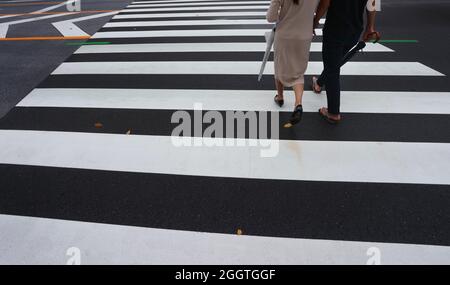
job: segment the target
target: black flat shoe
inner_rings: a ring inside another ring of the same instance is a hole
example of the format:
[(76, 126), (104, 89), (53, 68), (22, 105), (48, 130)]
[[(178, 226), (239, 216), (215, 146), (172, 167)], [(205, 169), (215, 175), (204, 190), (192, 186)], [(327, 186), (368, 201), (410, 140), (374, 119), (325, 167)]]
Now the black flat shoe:
[(284, 99), (278, 99), (278, 95), (275, 95), (274, 100), (275, 103), (280, 107), (282, 107), (284, 104)]
[(283, 126), (286, 128), (290, 128), (299, 123), (300, 123), (301, 119), (302, 119), (303, 111), (302, 105), (297, 105), (294, 110), (289, 121)]

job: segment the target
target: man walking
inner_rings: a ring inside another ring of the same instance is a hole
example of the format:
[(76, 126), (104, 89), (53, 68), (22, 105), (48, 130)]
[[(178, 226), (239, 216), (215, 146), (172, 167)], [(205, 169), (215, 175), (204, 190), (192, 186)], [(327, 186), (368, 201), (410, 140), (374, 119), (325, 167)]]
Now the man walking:
[[(363, 38), (364, 41), (368, 41), (373, 38), (379, 39), (380, 35), (374, 30), (375, 20), (375, 9), (366, 9), (368, 0), (321, 0), (317, 9), (313, 27), (317, 27), (321, 18), (327, 13), (325, 25), (323, 31), (323, 48), (322, 53), (323, 57), (324, 69), (319, 78), (313, 77), (313, 92), (320, 93), (323, 86), (326, 86), (328, 108), (323, 107), (319, 111), (320, 115), (330, 123), (335, 124), (341, 120), (340, 111), (340, 70), (344, 56), (359, 40), (364, 29), (364, 12), (367, 11), (367, 23)], [(369, 0), (369, 5), (375, 3), (375, 0)]]

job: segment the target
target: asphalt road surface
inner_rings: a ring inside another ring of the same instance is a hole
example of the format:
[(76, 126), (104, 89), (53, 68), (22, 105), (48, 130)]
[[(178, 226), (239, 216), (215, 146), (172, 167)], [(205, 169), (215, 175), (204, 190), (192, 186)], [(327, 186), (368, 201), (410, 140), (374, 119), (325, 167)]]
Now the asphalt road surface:
[[(51, 24), (56, 22), (103, 14), (109, 11), (117, 11), (129, 4), (132, 0), (84, 0), (81, 5), (81, 13), (69, 13), (66, 5), (57, 6), (65, 1), (57, 0), (46, 0), (44, 1), (12, 2), (8, 1), (0, 1), (0, 27), (10, 22), (25, 21), (10, 25), (5, 35), (1, 34), (2, 29), (0, 28), (0, 38), (10, 39), (6, 41), (0, 41), (0, 117), (2, 117), (35, 87), (51, 73), (56, 67), (76, 50), (79, 46), (73, 44), (86, 40), (62, 40), (56, 38), (65, 36)], [(92, 35), (106, 23), (113, 15), (109, 15), (101, 17), (84, 20), (74, 23), (87, 34)], [(35, 40), (34, 37), (49, 37), (45, 40)], [(40, 17), (57, 16), (52, 18), (40, 19)], [(44, 12), (35, 12), (51, 8), (55, 8)]]

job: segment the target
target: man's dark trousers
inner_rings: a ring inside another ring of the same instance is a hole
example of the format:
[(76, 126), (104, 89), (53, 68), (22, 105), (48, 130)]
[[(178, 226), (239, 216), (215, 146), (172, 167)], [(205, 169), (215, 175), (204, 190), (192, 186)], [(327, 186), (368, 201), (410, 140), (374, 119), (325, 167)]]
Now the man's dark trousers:
[(339, 35), (333, 32), (327, 32), (325, 29), (323, 36), (323, 43), (322, 54), (324, 66), (324, 69), (317, 82), (321, 86), (325, 86), (326, 90), (328, 106), (328, 112), (331, 114), (336, 115), (340, 114), (340, 70), (342, 63), (344, 57), (351, 48), (356, 45), (359, 39), (360, 35)]

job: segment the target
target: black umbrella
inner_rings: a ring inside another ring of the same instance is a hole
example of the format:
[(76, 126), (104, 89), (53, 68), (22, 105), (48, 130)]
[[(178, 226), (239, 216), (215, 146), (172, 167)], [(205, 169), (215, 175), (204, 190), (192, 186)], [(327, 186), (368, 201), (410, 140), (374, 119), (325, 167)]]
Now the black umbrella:
[[(344, 57), (342, 61), (341, 66), (342, 66), (346, 63), (358, 52), (366, 47), (366, 45), (365, 41), (359, 41)], [(368, 38), (367, 40), (374, 38), (374, 41), (372, 42), (377, 43), (381, 38), (381, 34), (378, 32), (373, 32), (369, 34), (368, 33)]]
[(366, 43), (363, 41), (359, 41), (351, 50), (347, 52), (347, 53), (342, 60), (341, 66), (342, 66), (350, 60), (355, 54), (361, 50), (366, 47)]

